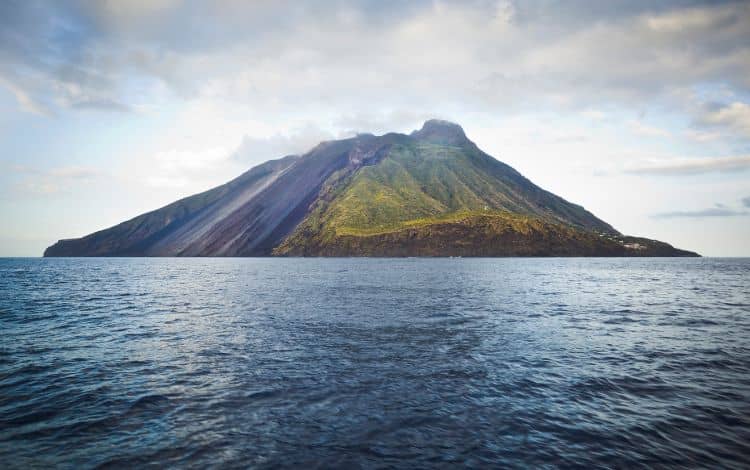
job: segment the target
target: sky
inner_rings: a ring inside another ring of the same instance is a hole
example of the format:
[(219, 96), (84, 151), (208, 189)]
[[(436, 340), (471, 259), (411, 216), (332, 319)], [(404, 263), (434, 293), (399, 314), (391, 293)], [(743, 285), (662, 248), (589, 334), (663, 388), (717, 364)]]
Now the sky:
[(219, 184), (268, 159), (305, 152), (320, 141), (361, 133), (410, 132), (431, 117), (456, 121), (482, 150), (512, 166), (540, 186), (584, 207), (626, 234), (656, 238), (708, 256), (750, 256), (750, 2), (534, 0), (512, 1), (236, 1), (141, 0), (57, 1), (7, 0), (0, 2), (0, 256), (37, 256), (58, 239), (80, 237)]

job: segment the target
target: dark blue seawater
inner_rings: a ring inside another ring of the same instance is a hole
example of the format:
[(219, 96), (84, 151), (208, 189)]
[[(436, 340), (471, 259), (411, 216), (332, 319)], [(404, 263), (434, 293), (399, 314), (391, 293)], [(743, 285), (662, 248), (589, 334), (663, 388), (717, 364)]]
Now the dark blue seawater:
[(750, 465), (750, 259), (1, 259), (0, 274), (0, 467), (184, 467), (412, 467), (662, 466), (745, 467)]

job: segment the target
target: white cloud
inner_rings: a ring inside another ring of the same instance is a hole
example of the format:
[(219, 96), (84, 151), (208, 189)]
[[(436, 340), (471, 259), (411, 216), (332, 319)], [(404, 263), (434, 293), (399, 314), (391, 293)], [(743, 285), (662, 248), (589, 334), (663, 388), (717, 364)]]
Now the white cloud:
[[(178, 96), (242, 102), (259, 113), (276, 114), (313, 110), (351, 114), (367, 109), (378, 113), (396, 108), (415, 109), (435, 114), (461, 105), (475, 110), (512, 112), (515, 107), (538, 109), (589, 109), (604, 105), (635, 106), (663, 97), (676, 87), (690, 87), (705, 81), (723, 81), (733, 88), (750, 88), (750, 25), (750, 5), (738, 3), (684, 9), (663, 4), (655, 14), (651, 8), (614, 6), (600, 9), (598, 17), (582, 4), (570, 4), (552, 16), (542, 2), (505, 2), (493, 3), (452, 1), (400, 3), (389, 8), (365, 3), (316, 2), (314, 6), (283, 2), (229, 2), (196, 4), (164, 0), (153, 2), (105, 2), (88, 5), (80, 11), (53, 4), (47, 15), (62, 15), (70, 24), (95, 25), (100, 34), (78, 33), (71, 49), (50, 58), (63, 66), (50, 71), (15, 48), (12, 67), (42, 77), (35, 86), (23, 89), (30, 101), (45, 102), (36, 96), (55, 95), (60, 106), (128, 110), (164, 91), (152, 81), (164, 84)], [(60, 22), (26, 22), (41, 30), (26, 48), (32, 52), (59, 50), (43, 40), (53, 36)], [(10, 26), (22, 31), (26, 23), (17, 21)], [(128, 92), (137, 83), (138, 93)]]
[(709, 126), (726, 127), (746, 137), (750, 138), (750, 105), (742, 102), (734, 102), (727, 105), (715, 107), (715, 109), (707, 109), (698, 119), (700, 123)]
[(653, 217), (665, 219), (670, 218), (694, 218), (717, 217), (729, 217), (746, 216), (750, 214), (749, 212), (733, 210), (719, 207), (690, 211), (677, 211), (654, 214)]
[(679, 159), (664, 160), (637, 167), (627, 169), (625, 173), (647, 175), (691, 175), (714, 172), (726, 172), (743, 171), (750, 168), (750, 155), (709, 158)]
[(14, 96), (21, 110), (34, 114), (47, 117), (51, 115), (51, 111), (43, 105), (35, 101), (22, 87), (18, 86), (9, 80), (1, 76), (0, 77), (0, 84), (10, 91)]
[(595, 121), (601, 121), (607, 118), (607, 113), (599, 110), (593, 109), (586, 109), (580, 113), (583, 117)]
[(230, 156), (243, 164), (256, 163), (293, 154), (299, 155), (309, 150), (321, 141), (328, 140), (335, 138), (331, 133), (324, 131), (316, 126), (310, 124), (302, 128), (295, 129), (290, 133), (283, 134), (277, 133), (268, 137), (244, 136), (240, 145)]
[(174, 149), (158, 152), (154, 155), (154, 161), (167, 171), (173, 171), (185, 169), (190, 170), (199, 170), (207, 168), (226, 158), (229, 151), (228, 148), (222, 147), (191, 150), (180, 150)]
[(106, 178), (107, 175), (94, 168), (79, 166), (69, 166), (44, 169), (22, 165), (11, 165), (6, 168), (9, 174), (16, 176), (10, 183), (5, 192), (4, 196), (39, 197), (52, 196), (70, 192), (78, 188), (82, 184), (89, 184), (101, 178)]
[(654, 126), (650, 126), (643, 123), (641, 121), (631, 120), (628, 124), (632, 132), (637, 133), (635, 134), (651, 137), (669, 137), (672, 135), (669, 131)]
[(100, 0), (92, 4), (99, 11), (102, 19), (110, 20), (129, 21), (138, 21), (156, 15), (163, 15), (181, 3), (180, 0), (129, 0), (126, 2), (115, 0)]
[(649, 29), (659, 33), (686, 34), (697, 32), (711, 31), (712, 29), (733, 24), (737, 19), (736, 11), (731, 5), (717, 8), (702, 7), (694, 8), (689, 8), (653, 15), (644, 16), (644, 20)]
[(693, 129), (689, 129), (685, 132), (685, 136), (689, 139), (698, 142), (706, 142), (715, 141), (722, 138), (723, 134), (717, 131), (705, 131)]

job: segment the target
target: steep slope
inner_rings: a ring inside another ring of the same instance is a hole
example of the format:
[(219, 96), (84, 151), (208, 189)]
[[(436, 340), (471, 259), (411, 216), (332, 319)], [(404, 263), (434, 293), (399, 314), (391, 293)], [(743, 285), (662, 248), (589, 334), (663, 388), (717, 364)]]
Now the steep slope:
[(186, 198), (108, 229), (100, 231), (79, 239), (62, 240), (45, 250), (44, 256), (254, 256), (267, 255), (306, 216), (309, 207), (317, 197), (323, 183), (335, 172), (346, 169), (351, 172), (364, 164), (369, 156), (359, 154), (354, 150), (361, 140), (376, 139), (364, 136), (358, 139), (323, 142), (301, 157), (291, 156), (261, 164), (231, 182), (200, 194)]
[(342, 256), (497, 256), (520, 255), (639, 256), (691, 255), (660, 242), (624, 237), (612, 227), (583, 208), (541, 189), (512, 168), (487, 155), (466, 137), (460, 126), (444, 121), (431, 120), (410, 135), (392, 133), (381, 136), (366, 134), (347, 139), (322, 143), (303, 156), (272, 161), (255, 167), (232, 182), (80, 239), (61, 241), (46, 250), (45, 256), (247, 256), (269, 255)]
[(616, 230), (581, 207), (570, 203), (536, 186), (510, 167), (483, 153), (463, 135), (463, 131), (457, 125), (438, 121), (428, 121), (420, 131), (413, 133), (411, 138), (397, 135), (388, 135), (378, 139), (378, 144), (387, 146), (387, 156), (376, 165), (363, 168), (345, 185), (334, 188), (340, 190), (333, 202), (328, 203), (329, 197), (323, 197), (312, 211), (313, 216), (297, 230), (302, 232), (315, 224), (315, 231), (327, 230), (368, 233), (399, 228), (404, 222), (464, 211), (489, 212), (501, 211), (538, 217), (584, 229), (616, 234)]
[[(172, 234), (178, 233), (192, 222), (200, 220), (204, 222), (200, 230), (210, 229), (218, 214), (228, 207), (233, 207), (245, 203), (293, 164), (300, 157), (290, 156), (277, 160), (273, 160), (253, 168), (230, 182), (205, 192), (182, 199), (159, 209), (139, 216), (110, 228), (76, 239), (61, 240), (45, 250), (44, 256), (136, 256), (155, 253), (152, 246)], [(157, 254), (170, 255), (178, 254), (177, 250), (167, 251)]]
[[(468, 140), (460, 126), (443, 121), (431, 120), (410, 136), (391, 134), (381, 137), (378, 143), (387, 147), (386, 156), (375, 165), (363, 168), (345, 182), (336, 181), (326, 185), (310, 215), (273, 253), (280, 255), (411, 255), (461, 255), (562, 254), (566, 250), (527, 246), (516, 249), (505, 245), (484, 227), (474, 226), (477, 221), (491, 220), (497, 230), (501, 228), (494, 223), (504, 219), (504, 230), (519, 228), (519, 239), (528, 238), (530, 228), (520, 229), (521, 225), (531, 223), (538, 229), (547, 231), (554, 227), (569, 235), (573, 229), (588, 241), (589, 247), (571, 246), (567, 253), (592, 254), (598, 246), (602, 253), (621, 254), (622, 243), (613, 248), (597, 233), (620, 236), (616, 230), (584, 209), (538, 187), (513, 169), (484, 153)], [(467, 237), (464, 231), (480, 235)], [(489, 249), (491, 242), (499, 247)], [(447, 243), (453, 237), (456, 243)], [(446, 226), (446, 218), (452, 221)]]

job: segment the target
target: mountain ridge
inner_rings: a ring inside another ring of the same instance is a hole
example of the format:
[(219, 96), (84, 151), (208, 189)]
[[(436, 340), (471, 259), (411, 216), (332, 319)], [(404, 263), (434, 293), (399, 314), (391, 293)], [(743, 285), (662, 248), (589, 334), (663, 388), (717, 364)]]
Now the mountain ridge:
[(382, 135), (362, 134), (350, 138), (322, 142), (301, 156), (289, 156), (257, 165), (228, 183), (181, 200), (85, 237), (60, 241), (45, 250), (44, 256), (511, 256), (696, 256), (659, 241), (625, 236), (581, 206), (569, 202), (535, 185), (514, 169), (480, 150), (456, 123), (440, 120), (427, 120), (421, 128), (409, 134), (391, 133)]

